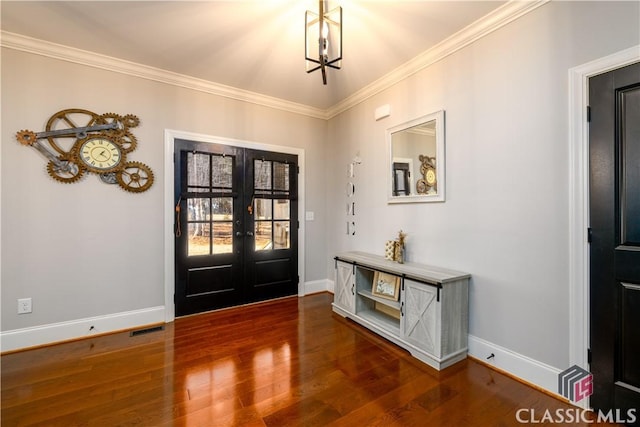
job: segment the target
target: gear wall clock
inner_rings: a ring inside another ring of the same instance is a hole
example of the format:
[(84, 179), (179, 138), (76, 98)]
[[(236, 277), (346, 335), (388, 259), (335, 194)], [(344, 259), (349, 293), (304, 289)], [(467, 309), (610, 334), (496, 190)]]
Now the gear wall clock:
[(427, 194), (431, 188), (437, 192), (437, 182), (435, 164), (435, 157), (431, 157), (424, 155), (419, 155), (419, 159), (421, 163), (420, 170), (423, 177), (416, 182), (416, 192), (419, 194)]
[(33, 147), (48, 159), (46, 167), (48, 174), (55, 180), (62, 183), (74, 183), (81, 179), (86, 172), (96, 173), (105, 184), (117, 184), (126, 191), (136, 193), (144, 192), (152, 186), (154, 178), (151, 168), (145, 164), (135, 161), (127, 161), (127, 155), (136, 148), (137, 141), (130, 129), (139, 126), (139, 118), (131, 114), (123, 116), (111, 113), (99, 115), (85, 109), (67, 109), (55, 113), (47, 122), (45, 131), (36, 133), (29, 130), (20, 130), (15, 136), (22, 145)]

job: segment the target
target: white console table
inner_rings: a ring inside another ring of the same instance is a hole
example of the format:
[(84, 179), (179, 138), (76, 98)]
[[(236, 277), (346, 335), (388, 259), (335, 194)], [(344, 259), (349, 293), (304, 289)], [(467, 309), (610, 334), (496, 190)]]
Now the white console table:
[[(381, 256), (360, 252), (347, 252), (335, 256), (336, 269), (333, 311), (354, 321), (407, 350), (416, 358), (439, 370), (466, 358), (467, 354), (468, 320), (468, 287), (470, 274), (411, 262), (401, 264), (388, 260)], [(372, 294), (373, 279), (376, 272), (391, 274), (400, 278), (400, 294), (397, 300), (392, 300)]]

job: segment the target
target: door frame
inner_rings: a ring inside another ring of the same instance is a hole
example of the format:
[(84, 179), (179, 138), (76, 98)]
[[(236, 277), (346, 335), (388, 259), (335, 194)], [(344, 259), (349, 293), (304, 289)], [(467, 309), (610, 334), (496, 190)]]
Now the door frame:
[[(587, 230), (590, 224), (589, 212), (589, 132), (587, 120), (588, 92), (588, 79), (593, 76), (620, 68), (640, 61), (640, 44), (610, 55), (573, 68), (569, 70), (569, 225), (569, 323), (569, 366), (577, 365), (588, 371), (587, 351), (589, 347), (589, 318), (590, 314), (589, 303), (589, 274), (590, 262)], [(577, 406), (589, 408), (589, 399), (583, 399)]]
[(304, 219), (305, 205), (305, 149), (233, 139), (177, 130), (165, 129), (164, 134), (164, 251), (164, 276), (165, 322), (171, 322), (175, 320), (175, 305), (174, 301), (175, 283), (175, 261), (174, 228), (175, 209), (174, 202), (174, 182), (175, 166), (173, 158), (175, 139), (181, 139), (266, 151), (278, 152), (297, 155), (299, 168), (298, 181), (298, 216), (300, 225), (298, 229), (298, 274), (300, 279), (298, 285), (298, 297), (304, 296), (305, 270), (305, 223)]

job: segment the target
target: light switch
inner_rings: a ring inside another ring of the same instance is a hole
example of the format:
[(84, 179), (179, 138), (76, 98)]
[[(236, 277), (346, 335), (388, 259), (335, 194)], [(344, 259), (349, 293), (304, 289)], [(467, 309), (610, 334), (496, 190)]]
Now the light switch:
[(306, 211), (305, 215), (305, 219), (308, 221), (313, 221), (314, 219), (314, 212), (312, 211)]

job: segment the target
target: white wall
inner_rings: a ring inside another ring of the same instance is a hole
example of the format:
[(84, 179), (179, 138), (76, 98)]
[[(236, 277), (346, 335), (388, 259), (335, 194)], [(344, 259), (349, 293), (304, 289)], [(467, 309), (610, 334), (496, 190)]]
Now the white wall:
[[(142, 79), (3, 48), (2, 53), (2, 307), (2, 332), (164, 306), (164, 264), (163, 145), (165, 128), (273, 145), (288, 146), (305, 149), (306, 167), (306, 209), (315, 212), (315, 220), (306, 224), (306, 281), (325, 280), (326, 266), (317, 260), (325, 257), (324, 218), (326, 121)], [(33, 149), (19, 145), (14, 134), (21, 129), (43, 131), (48, 117), (67, 108), (82, 108), (98, 113), (136, 114), (142, 122), (133, 132), (138, 139), (138, 147), (127, 158), (149, 164), (155, 173), (155, 185), (145, 193), (133, 194), (124, 192), (117, 186), (104, 185), (93, 173), (74, 185), (54, 182), (46, 173), (44, 158)], [(17, 315), (17, 298), (33, 298), (33, 314)]]
[[(640, 39), (639, 4), (635, 2), (551, 2), (498, 30), (330, 120), (329, 142), (334, 161), (330, 172), (327, 199), (331, 214), (328, 260), (343, 250), (364, 250), (382, 255), (384, 242), (397, 236), (399, 230), (407, 231), (407, 253), (408, 259), (472, 273), (470, 293), (470, 335), (544, 366), (563, 370), (569, 366), (569, 212), (568, 69), (637, 44)], [(390, 205), (386, 204), (385, 129), (436, 110), (446, 110), (446, 203)], [(356, 179), (356, 236), (348, 237), (345, 232), (346, 166), (358, 152), (362, 160)], [(391, 116), (376, 123), (373, 116), (376, 107), (391, 104)]]

